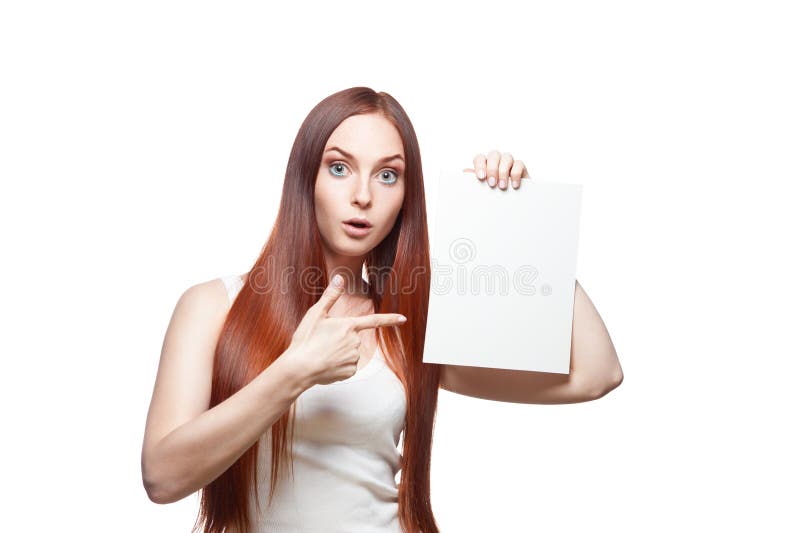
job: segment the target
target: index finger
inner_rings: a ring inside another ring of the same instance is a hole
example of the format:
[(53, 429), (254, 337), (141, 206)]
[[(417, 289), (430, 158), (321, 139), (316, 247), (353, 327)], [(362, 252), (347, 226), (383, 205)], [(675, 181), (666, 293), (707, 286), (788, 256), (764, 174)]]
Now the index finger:
[(344, 292), (344, 286), (343, 279), (339, 273), (333, 277), (321, 296), (317, 303), (322, 313), (327, 314), (335, 303)]
[(476, 177), (480, 180), (484, 180), (487, 175), (487, 160), (484, 154), (480, 153), (475, 155), (473, 159), (473, 163), (476, 173)]
[(386, 326), (392, 326), (402, 324), (407, 321), (405, 315), (394, 313), (378, 313), (355, 317), (353, 318), (354, 326), (357, 331), (368, 328), (372, 328)]

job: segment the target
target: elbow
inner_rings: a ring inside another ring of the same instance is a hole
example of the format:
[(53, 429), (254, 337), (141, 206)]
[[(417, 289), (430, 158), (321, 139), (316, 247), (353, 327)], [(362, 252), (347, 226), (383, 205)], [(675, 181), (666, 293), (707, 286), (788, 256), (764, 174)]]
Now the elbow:
[(182, 498), (175, 496), (176, 492), (167, 488), (166, 484), (154, 482), (150, 479), (143, 477), (143, 481), (144, 487), (149, 499), (154, 503), (159, 504), (165, 504), (174, 503)]
[(590, 401), (600, 399), (618, 387), (622, 382), (624, 378), (624, 375), (620, 366), (616, 366), (618, 367), (606, 377), (603, 379), (594, 379), (585, 387), (587, 399)]
[(149, 499), (154, 503), (159, 504), (164, 504), (171, 503), (171, 498), (167, 494), (160, 486), (146, 480), (144, 480), (144, 487)]
[(620, 386), (624, 378), (624, 375), (622, 371), (621, 367), (618, 366), (612, 374), (611, 378), (607, 382), (606, 388), (602, 395), (604, 395), (610, 392)]
[(145, 481), (144, 486), (149, 499), (154, 503), (159, 504), (164, 504), (169, 503), (168, 499), (165, 496), (157, 487)]
[(170, 503), (170, 498), (162, 484), (156, 481), (151, 473), (147, 472), (143, 468), (143, 473), (142, 477), (143, 485), (148, 497), (153, 503), (162, 504)]
[(605, 382), (603, 387), (601, 387), (600, 393), (601, 393), (599, 397), (603, 397), (610, 392), (620, 386), (624, 378), (624, 375), (621, 366), (617, 365), (617, 366), (610, 376)]
[(162, 504), (172, 503), (181, 499), (175, 497), (176, 492), (170, 488), (170, 484), (165, 482), (159, 475), (159, 470), (142, 457), (142, 477), (143, 485), (148, 497), (153, 503)]

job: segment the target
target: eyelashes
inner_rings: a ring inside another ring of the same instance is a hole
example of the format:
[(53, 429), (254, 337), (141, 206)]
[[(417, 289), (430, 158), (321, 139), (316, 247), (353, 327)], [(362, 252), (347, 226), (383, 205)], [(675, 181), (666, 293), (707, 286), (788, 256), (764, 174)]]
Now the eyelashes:
[[(338, 162), (333, 162), (328, 165), (329, 172), (336, 177), (344, 177), (344, 174), (340, 174), (338, 170), (331, 170), (337, 167), (342, 167), (346, 168), (346, 164), (336, 161)], [(398, 171), (393, 169), (387, 168), (380, 171), (382, 173), (389, 172), (394, 175), (394, 181), (385, 181), (381, 180), (380, 182), (388, 185), (392, 185), (398, 181), (400, 176)]]

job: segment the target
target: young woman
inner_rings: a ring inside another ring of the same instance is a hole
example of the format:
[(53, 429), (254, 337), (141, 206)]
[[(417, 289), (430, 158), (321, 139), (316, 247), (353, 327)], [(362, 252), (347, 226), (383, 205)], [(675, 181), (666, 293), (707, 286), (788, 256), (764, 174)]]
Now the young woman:
[[(429, 246), (420, 151), (411, 121), (394, 97), (358, 86), (330, 95), (313, 108), (301, 126), (290, 153), (276, 224), (250, 271), (193, 285), (181, 295), (166, 333), (143, 441), (142, 468), (144, 486), (153, 502), (169, 504), (202, 489), (196, 530), (202, 531), (431, 532), (438, 531), (430, 503), (429, 474), (432, 432), (439, 388), (475, 397), (518, 403), (569, 403), (597, 399), (622, 382), (622, 372), (612, 343), (599, 315), (580, 285), (576, 283), (570, 375), (422, 363), (430, 278)], [(475, 156), (473, 173), (494, 188), (519, 188), (522, 179), (530, 179), (524, 164), (506, 152)]]

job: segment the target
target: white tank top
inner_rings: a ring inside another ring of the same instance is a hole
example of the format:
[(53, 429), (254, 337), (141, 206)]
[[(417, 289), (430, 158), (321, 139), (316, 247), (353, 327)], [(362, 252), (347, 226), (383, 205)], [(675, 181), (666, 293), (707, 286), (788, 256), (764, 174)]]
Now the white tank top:
[[(368, 364), (348, 379), (325, 385), (317, 384), (303, 392), (296, 400), (296, 423), (293, 448), (294, 481), (286, 468), (278, 480), (272, 506), (267, 507), (271, 466), (271, 428), (260, 437), (258, 465), (260, 515), (256, 510), (254, 495), (250, 497), (250, 518), (253, 531), (276, 533), (362, 533), (399, 533), (397, 476), (401, 457), (398, 447), (400, 436), (405, 427), (406, 403), (403, 385), (388, 367), (379, 345)], [(232, 303), (243, 284), (242, 277), (232, 275), (221, 278)]]

